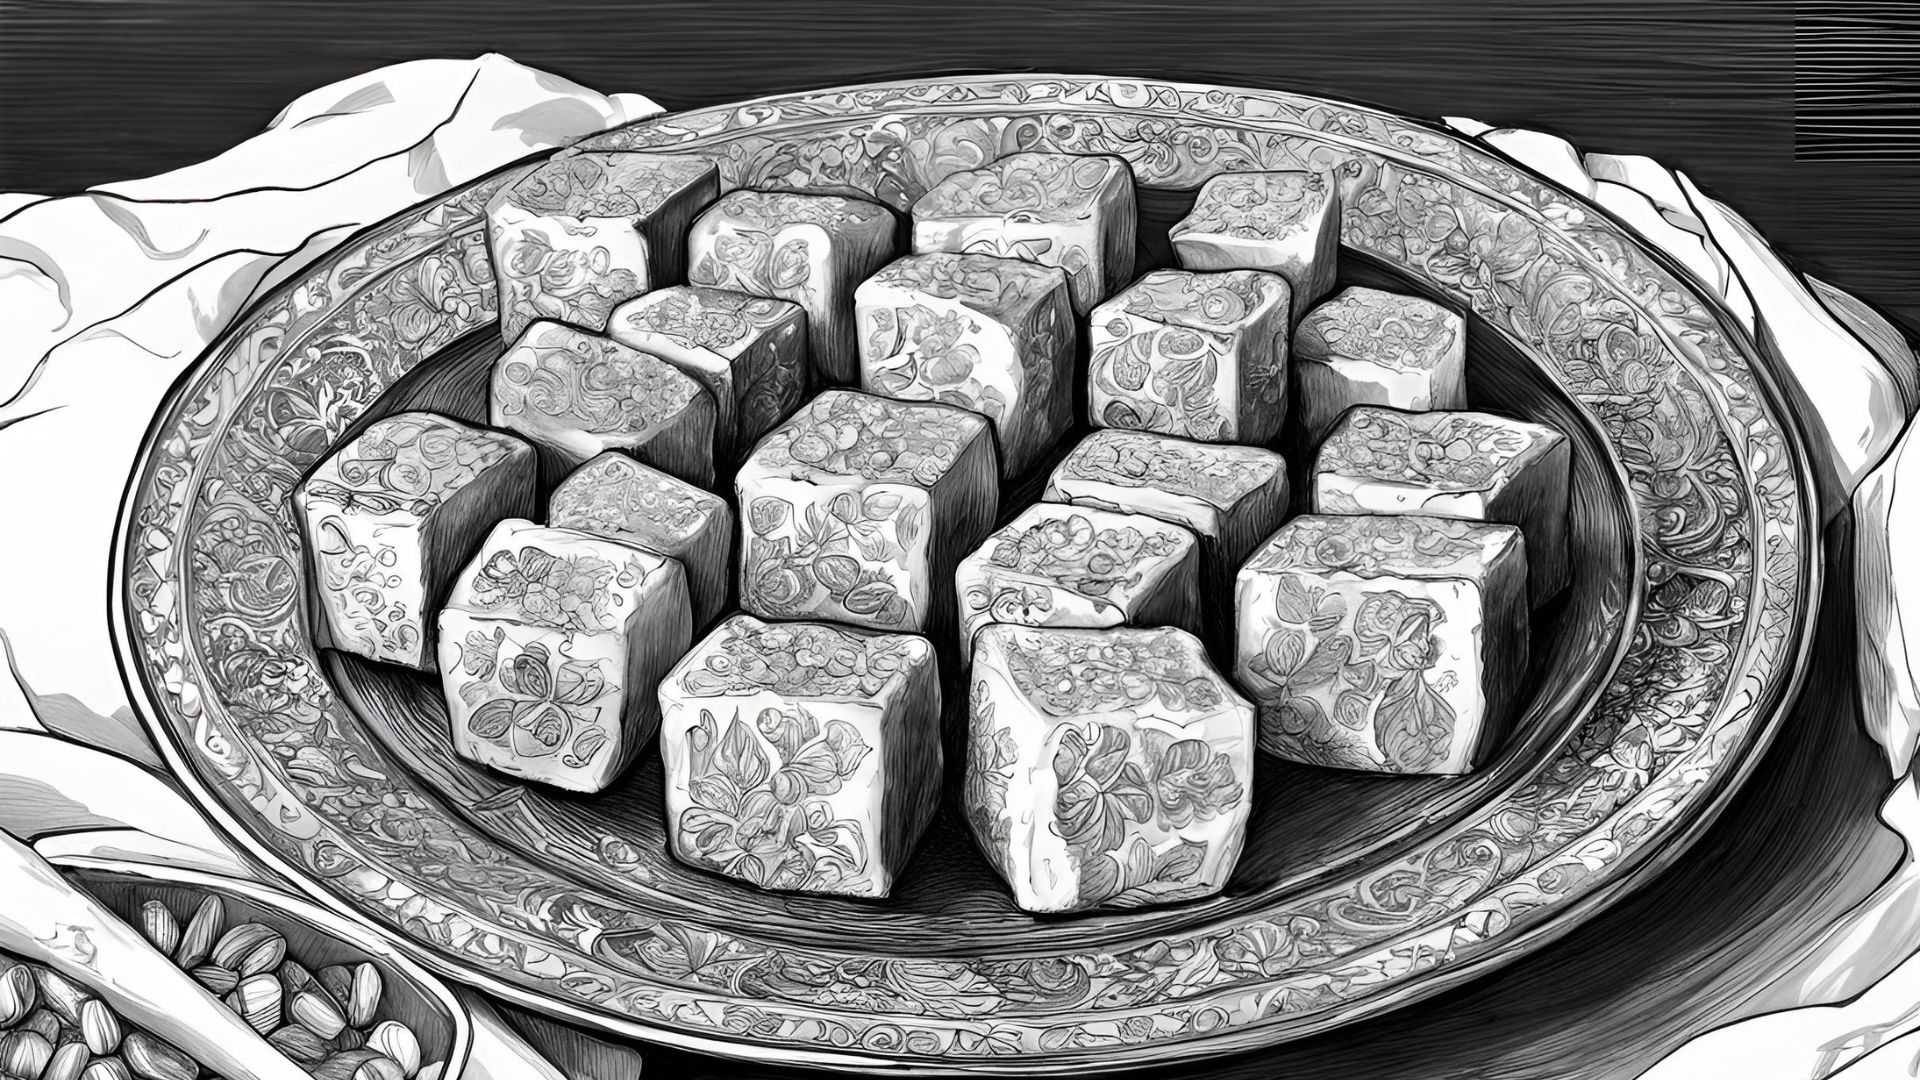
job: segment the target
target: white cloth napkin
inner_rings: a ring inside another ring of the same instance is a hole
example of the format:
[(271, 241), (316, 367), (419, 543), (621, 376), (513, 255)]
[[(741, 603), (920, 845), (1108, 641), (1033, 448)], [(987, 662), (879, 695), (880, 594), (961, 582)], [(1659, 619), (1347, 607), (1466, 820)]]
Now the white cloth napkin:
[[(491, 54), (472, 61), (421, 61), (382, 69), (309, 93), (290, 105), (260, 134), (205, 164), (66, 197), (0, 194), (0, 501), (0, 507), (37, 509), (0, 527), (0, 636), (12, 677), (0, 671), (0, 825), (40, 840), (43, 852), (103, 852), (247, 875), (257, 869), (214, 833), (166, 780), (124, 700), (100, 597), (118, 498), (141, 433), (167, 386), (248, 302), (363, 226), (525, 154), (660, 111), (637, 94), (604, 95)], [(1862, 705), (1897, 779), (1905, 778), (1920, 729), (1920, 627), (1907, 634), (1895, 589), (1920, 589), (1920, 569), (1891, 556), (1920, 542), (1920, 455), (1901, 432), (1920, 398), (1920, 367), (1898, 331), (1856, 298), (1792, 272), (1738, 214), (1702, 194), (1687, 177), (1645, 158), (1585, 155), (1557, 137), (1450, 117), (1452, 127), (1590, 197), (1671, 254), (1752, 328), (1788, 379), (1788, 393), (1808, 421), (1827, 516), (1853, 505), (1858, 521)], [(1745, 1021), (1695, 1040), (1652, 1071), (1658, 1079), (1804, 1077), (1906, 1066), (1920, 1048), (1920, 959), (1893, 968), (1920, 947), (1920, 866), (1910, 866), (1832, 932), (1822, 953), (1755, 996)], [(478, 1076), (553, 1078), (553, 1071), (485, 1009)], [(1899, 779), (1887, 801), (1887, 821), (1910, 839), (1920, 835), (1920, 791)]]

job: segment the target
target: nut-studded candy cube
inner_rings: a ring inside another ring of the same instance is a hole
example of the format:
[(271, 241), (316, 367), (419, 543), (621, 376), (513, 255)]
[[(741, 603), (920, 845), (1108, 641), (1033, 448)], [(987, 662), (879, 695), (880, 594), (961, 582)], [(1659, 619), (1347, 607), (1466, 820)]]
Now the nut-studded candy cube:
[(1286, 524), (1241, 570), (1237, 588), (1236, 681), (1259, 703), (1261, 748), (1282, 758), (1312, 764), (1391, 773), (1465, 774), (1484, 759), (1504, 735), (1528, 664), (1529, 636), (1525, 544), (1517, 528), (1415, 515), (1301, 516)]
[(1277, 435), (1286, 412), (1289, 285), (1278, 275), (1248, 270), (1201, 273), (1162, 269), (1149, 274), (1094, 310), (1090, 319), (1089, 419), (1098, 426), (1150, 431), (1205, 441), (1263, 444)]
[(704, 628), (725, 610), (731, 582), (734, 527), (732, 511), (723, 499), (612, 451), (592, 459), (569, 476), (549, 497), (548, 525), (615, 539), (681, 562), (687, 578), (695, 628)]
[(899, 399), (941, 401), (985, 414), (995, 427), (1003, 473), (1019, 476), (1050, 449), (1073, 423), (1074, 326), (1062, 270), (986, 255), (935, 253), (898, 259), (861, 284), (855, 294), (862, 390)]
[(1074, 313), (1083, 316), (1132, 277), (1137, 227), (1135, 191), (1127, 162), (1117, 156), (1019, 152), (1002, 157), (979, 168), (950, 174), (921, 196), (911, 208), (914, 252), (969, 252), (1023, 259), (1065, 270)]
[(813, 369), (826, 384), (849, 385), (858, 379), (852, 294), (856, 285), (895, 256), (898, 226), (891, 211), (877, 204), (836, 195), (777, 192), (733, 191), (696, 220), (688, 238), (689, 282), (793, 301), (805, 309)]
[(293, 502), (308, 553), (315, 642), (370, 659), (428, 670), (434, 665), (433, 618), (461, 565), (493, 524), (503, 516), (531, 514), (536, 502), (535, 451), (519, 439), (428, 413), (411, 412), (380, 419), (322, 461), (294, 491)]
[(682, 279), (686, 231), (695, 213), (718, 195), (718, 171), (712, 163), (698, 157), (630, 152), (562, 152), (496, 194), (488, 205), (488, 238), (499, 291), (499, 308), (503, 337), (514, 341), (534, 319), (552, 319), (596, 330), (603, 329), (613, 308), (626, 299)]
[(518, 518), (499, 523), (457, 583), (440, 618), (439, 668), (456, 752), (469, 760), (521, 778), (576, 792), (598, 792), (617, 779), (654, 735), (659, 717), (656, 684), (692, 643), (691, 615), (685, 576), (679, 562), (624, 543), (571, 530), (546, 528)]
[(1371, 404), (1412, 411), (1465, 409), (1464, 324), (1458, 315), (1428, 300), (1352, 286), (1308, 313), (1295, 329), (1291, 361), (1294, 374), (1296, 424), (1304, 447), (1317, 445), (1349, 406)]
[(699, 286), (672, 286), (629, 301), (613, 312), (607, 334), (624, 345), (666, 360), (704, 386), (716, 402), (714, 451), (717, 461), (732, 466), (766, 432), (792, 412), (804, 398), (807, 382), (806, 315), (798, 305), (777, 299)]
[(980, 629), (991, 623), (1050, 627), (1175, 626), (1197, 633), (1201, 620), (1198, 545), (1192, 533), (1183, 528), (1145, 515), (1117, 513), (1065, 504), (1041, 502), (1030, 506), (961, 562), (957, 575), (963, 649), (970, 646)]
[(1566, 585), (1570, 449), (1565, 435), (1549, 427), (1484, 413), (1464, 412), (1409, 413), (1362, 405), (1345, 414), (1322, 445), (1314, 468), (1312, 494), (1314, 514), (1370, 514), (1409, 513), (1514, 525), (1525, 535), (1530, 598), (1536, 606)]
[(1341, 215), (1338, 186), (1329, 174), (1303, 171), (1220, 173), (1202, 185), (1191, 213), (1171, 228), (1169, 235), (1179, 265), (1191, 270), (1210, 271), (1241, 268), (1269, 271), (1284, 277), (1291, 287), (1292, 315), (1296, 319), (1330, 290), (1335, 280)]
[[(1288, 504), (1287, 466), (1279, 454), (1253, 447), (1199, 443), (1152, 434), (1108, 429), (1090, 433), (1058, 465), (1048, 481), (1044, 500), (1151, 516), (1190, 529), (1200, 540), (1202, 594), (1211, 598), (1227, 596), (1242, 560), (1281, 524)], [(1223, 602), (1205, 605), (1206, 634), (1223, 655), (1232, 630), (1232, 615)]]
[(934, 651), (926, 639), (913, 635), (876, 633), (821, 623), (767, 623), (739, 614), (726, 621), (684, 657), (659, 686), (668, 829), (674, 854), (684, 862), (769, 889), (865, 897), (887, 897), (938, 804), (942, 769), (940, 684)]
[(980, 632), (973, 658), (963, 809), (978, 843), (1025, 911), (1048, 912), (1147, 905), (1211, 895), (1225, 886), (1241, 851), (1251, 806), (1256, 711), (1209, 664), (1198, 640), (1177, 628), (1059, 629), (993, 625)]
[(737, 474), (736, 487), (742, 518), (741, 608), (768, 618), (825, 618), (878, 629), (950, 635), (955, 627), (951, 581), (958, 561), (990, 533), (997, 508), (997, 466), (991, 432), (982, 416), (948, 405), (897, 401), (844, 390), (824, 392), (761, 441)]
[(534, 322), (494, 365), (491, 387), (491, 423), (523, 435), (541, 450), (543, 476), (549, 486), (590, 458), (608, 450), (617, 450), (702, 487), (712, 485), (715, 400), (700, 384), (667, 362), (599, 335), (543, 320)]

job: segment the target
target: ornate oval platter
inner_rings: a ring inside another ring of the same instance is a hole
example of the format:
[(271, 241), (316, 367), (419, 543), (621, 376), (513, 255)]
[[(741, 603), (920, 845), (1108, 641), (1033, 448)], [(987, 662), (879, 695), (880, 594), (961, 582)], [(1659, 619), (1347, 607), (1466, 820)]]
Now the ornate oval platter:
[[(1324, 846), (1276, 841), (1275, 872), (1247, 872), (1216, 901), (1078, 920), (1017, 919), (937, 874), (900, 909), (779, 899), (672, 868), (643, 826), (621, 835), (554, 800), (523, 799), (442, 767), (406, 725), (405, 692), (316, 653), (307, 630), (305, 570), (287, 496), (304, 472), (346, 433), (396, 401), (452, 400), (498, 333), (481, 209), (512, 168), (421, 205), (357, 236), (244, 315), (173, 389), (149, 431), (122, 509), (112, 604), (120, 658), (144, 715), (182, 781), (226, 829), (330, 905), (380, 924), (442, 972), (587, 1025), (711, 1052), (848, 1068), (1013, 1074), (1137, 1065), (1248, 1048), (1321, 1030), (1440, 989), (1555, 937), (1683, 850), (1748, 773), (1801, 674), (1820, 570), (1804, 453), (1750, 340), (1691, 280), (1599, 209), (1484, 149), (1411, 119), (1301, 95), (1084, 77), (1021, 76), (891, 84), (802, 94), (655, 118), (592, 138), (587, 145), (694, 152), (717, 160), (726, 185), (857, 192), (902, 209), (941, 177), (1017, 149), (1122, 154), (1162, 217), (1212, 174), (1232, 169), (1330, 169), (1342, 185), (1342, 261), (1467, 312), (1480, 357), (1576, 434), (1575, 526), (1607, 573), (1566, 604), (1516, 747), (1472, 784), (1423, 791), (1401, 824)], [(568, 839), (546, 847), (514, 838), (527, 828)]]

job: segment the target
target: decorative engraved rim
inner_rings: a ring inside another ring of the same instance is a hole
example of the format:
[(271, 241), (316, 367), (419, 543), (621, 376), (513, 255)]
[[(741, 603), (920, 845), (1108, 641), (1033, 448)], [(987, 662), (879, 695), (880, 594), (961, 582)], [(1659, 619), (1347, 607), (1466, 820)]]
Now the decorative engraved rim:
[(382, 747), (347, 721), (307, 642), (286, 492), (312, 458), (417, 358), (494, 319), (494, 297), (477, 216), (509, 169), (368, 229), (251, 308), (173, 388), (147, 433), (119, 519), (110, 605), (122, 674), (173, 770), (216, 822), (323, 902), (391, 931), (434, 968), (513, 1000), (609, 1030), (713, 1053), (848, 1068), (1016, 1074), (1137, 1066), (1291, 1039), (1432, 992), (1555, 936), (1679, 853), (1750, 770), (1804, 666), (1821, 572), (1807, 461), (1752, 342), (1722, 307), (1605, 213), (1491, 152), (1428, 125), (1371, 109), (1286, 93), (1075, 76), (1019, 76), (911, 82), (791, 95), (646, 120), (582, 145), (683, 148), (716, 156), (727, 181), (858, 187), (899, 203), (939, 174), (1021, 145), (1126, 154), (1145, 183), (1182, 187), (1233, 163), (1334, 169), (1343, 186), (1343, 239), (1475, 310), (1536, 361), (1597, 422), (1629, 476), (1644, 573), (1618, 605), (1631, 644), (1577, 737), (1531, 781), (1494, 799), (1463, 826), (1354, 881), (1143, 943), (1094, 952), (933, 960), (828, 952), (656, 918), (542, 873), (412, 787)]

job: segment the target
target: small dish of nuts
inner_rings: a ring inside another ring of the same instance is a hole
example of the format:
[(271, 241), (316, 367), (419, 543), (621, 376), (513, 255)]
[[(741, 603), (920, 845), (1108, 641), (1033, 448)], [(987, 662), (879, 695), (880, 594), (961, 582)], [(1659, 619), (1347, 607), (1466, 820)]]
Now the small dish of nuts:
[[(447, 985), (343, 917), (268, 887), (188, 870), (86, 858), (60, 860), (65, 876), (142, 935), (291, 1061), (317, 1080), (458, 1080), (473, 1042), (467, 1013)], [(212, 1073), (201, 1065), (201, 1047), (171, 1044), (123, 1019), (110, 997), (98, 996), (45, 965), (0, 951), (0, 1080), (197, 1080)]]

